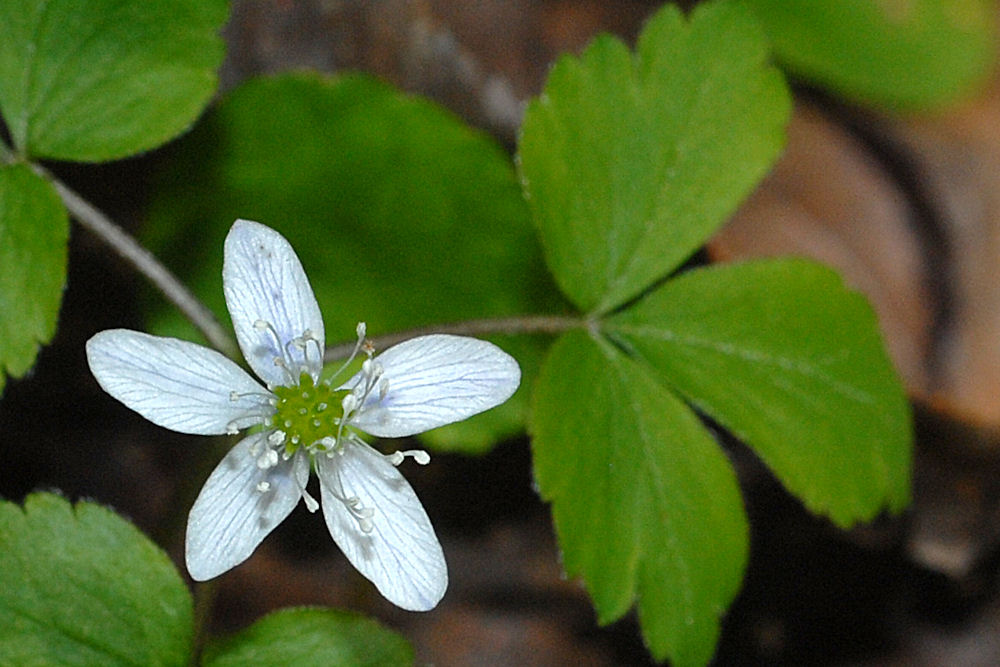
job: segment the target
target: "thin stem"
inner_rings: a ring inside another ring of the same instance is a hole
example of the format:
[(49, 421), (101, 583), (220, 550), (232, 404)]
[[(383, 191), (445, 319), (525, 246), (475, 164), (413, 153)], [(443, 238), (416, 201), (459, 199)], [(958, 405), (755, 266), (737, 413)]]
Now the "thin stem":
[(204, 648), (208, 627), (208, 623), (218, 590), (217, 579), (194, 583), (194, 622), (195, 634), (193, 644), (191, 665), (200, 664), (200, 659)]
[[(496, 318), (473, 320), (413, 329), (370, 339), (371, 343), (378, 349), (383, 349), (417, 336), (432, 334), (448, 334), (472, 336), (491, 335), (497, 334), (504, 335), (533, 334), (542, 333), (553, 334), (587, 326), (586, 321), (577, 317), (546, 315), (529, 315), (505, 318)], [(347, 357), (354, 348), (355, 342), (338, 344), (327, 349), (323, 360), (329, 362)]]
[(236, 358), (238, 351), (232, 339), (217, 321), (213, 313), (150, 252), (106, 215), (39, 165), (31, 165), (37, 173), (51, 182), (72, 216), (85, 228), (109, 245), (116, 253), (143, 275), (201, 332), (213, 347), (227, 355)]

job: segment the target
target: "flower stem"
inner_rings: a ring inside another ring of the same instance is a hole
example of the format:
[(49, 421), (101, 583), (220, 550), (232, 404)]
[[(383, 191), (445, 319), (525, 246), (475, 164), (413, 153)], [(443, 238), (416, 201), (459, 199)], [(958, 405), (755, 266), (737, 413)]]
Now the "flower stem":
[(191, 665), (202, 664), (200, 659), (204, 648), (210, 616), (218, 588), (217, 579), (194, 583), (193, 589), (194, 605), (194, 633)]
[[(370, 339), (371, 343), (378, 349), (383, 349), (417, 336), (433, 334), (448, 334), (472, 336), (490, 335), (549, 334), (561, 333), (568, 330), (587, 326), (587, 322), (579, 317), (551, 315), (528, 315), (503, 318), (491, 318), (465, 321), (413, 329)], [(327, 348), (324, 357), (325, 362), (346, 358), (354, 350), (355, 342), (340, 344)]]
[(50, 181), (71, 214), (78, 223), (110, 246), (116, 253), (150, 281), (201, 332), (212, 346), (229, 357), (237, 358), (238, 351), (233, 340), (217, 321), (213, 313), (168, 269), (149, 251), (106, 215), (39, 165), (35, 164), (31, 167), (41, 176)]

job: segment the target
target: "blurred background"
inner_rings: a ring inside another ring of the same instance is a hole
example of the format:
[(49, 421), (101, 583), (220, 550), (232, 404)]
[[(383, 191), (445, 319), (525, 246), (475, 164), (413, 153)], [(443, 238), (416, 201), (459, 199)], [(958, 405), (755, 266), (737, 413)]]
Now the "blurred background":
[[(933, 114), (902, 115), (853, 107), (794, 80), (796, 101), (786, 152), (776, 168), (696, 261), (728, 261), (760, 255), (807, 254), (833, 265), (874, 303), (891, 353), (914, 401), (917, 433), (913, 505), (907, 513), (843, 532), (804, 511), (745, 448), (719, 433), (739, 473), (752, 530), (751, 559), (742, 592), (728, 612), (716, 658), (717, 664), (1000, 665), (1000, 261), (1000, 87), (995, 79), (975, 94)], [(441, 665), (634, 665), (650, 664), (633, 618), (600, 629), (582, 585), (564, 578), (547, 508), (533, 490), (529, 442), (521, 436), (504, 442), (482, 457), (437, 454), (432, 465), (405, 471), (433, 520), (450, 563), (451, 586), (442, 604), (430, 614), (411, 614), (391, 607), (345, 562), (319, 522), (300, 506), (248, 562), (220, 580), (212, 630), (232, 632), (275, 607), (319, 604), (369, 612), (413, 641), (420, 662)], [(254, 75), (304, 68), (331, 72), (357, 68), (440, 103), (513, 151), (524, 101), (540, 91), (550, 64), (561, 52), (578, 52), (597, 32), (611, 32), (631, 41), (658, 2), (583, 0), (238, 0), (232, 4), (221, 93)], [(142, 289), (134, 274), (96, 240), (74, 226), (70, 248), (69, 278), (56, 337), (27, 378), (9, 381), (0, 405), (0, 496), (19, 501), (31, 490), (48, 489), (110, 505), (136, 523), (181, 562), (186, 509), (210, 470), (188, 452), (211, 443), (157, 428), (103, 395), (85, 367), (84, 342), (99, 329), (143, 326)], [(52, 165), (59, 176), (131, 231), (141, 233), (155, 175), (171, 157), (171, 146), (138, 158), (97, 166)]]

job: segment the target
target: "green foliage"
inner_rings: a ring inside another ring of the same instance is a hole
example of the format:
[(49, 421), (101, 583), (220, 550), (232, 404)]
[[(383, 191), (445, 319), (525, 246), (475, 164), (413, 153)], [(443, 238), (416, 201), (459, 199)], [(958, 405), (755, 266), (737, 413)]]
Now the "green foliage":
[(704, 664), (711, 658), (719, 629), (719, 619), (739, 587), (747, 556), (747, 527), (735, 476), (726, 458), (689, 408), (656, 382), (651, 373), (603, 339), (572, 331), (555, 343), (536, 384), (532, 421), (536, 476), (544, 497), (553, 503), (553, 513), (567, 572), (582, 575), (603, 623), (617, 619), (637, 600), (641, 624), (653, 655), (660, 659), (670, 657), (678, 664)]
[(372, 620), (356, 614), (330, 609), (308, 608), (290, 608), (275, 612), (259, 620), (248, 628), (226, 639), (214, 642), (207, 647), (202, 664), (206, 667), (219, 667), (253, 665), (257, 667), (311, 667), (315, 665), (354, 667), (413, 664), (413, 650), (403, 638)]
[(226, 0), (89, 0), (85, 4), (74, 0), (4, 0), (0, 5), (0, 109), (18, 150), (29, 157), (87, 161), (104, 161), (128, 156), (157, 146), (180, 133), (197, 117), (216, 88), (216, 70), (224, 54), (223, 44), (217, 34), (227, 16)]
[(756, 12), (771, 39), (778, 58), (795, 74), (863, 102), (901, 109), (919, 109), (939, 107), (969, 92), (987, 79), (995, 61), (995, 3), (988, 0), (814, 0), (745, 0)]
[(776, 159), (790, 106), (781, 77), (766, 65), (766, 43), (751, 14), (735, 2), (700, 4), (687, 23), (676, 9), (666, 7), (648, 23), (633, 57), (616, 39), (600, 37), (578, 58), (565, 57), (554, 69), (541, 97), (528, 108), (519, 157), (521, 172), (551, 270), (571, 301), (590, 314), (584, 330), (567, 334), (552, 349), (537, 383), (531, 423), (536, 474), (542, 495), (550, 501), (568, 573), (582, 575), (602, 623), (617, 619), (636, 603), (644, 636), (654, 656), (682, 665), (702, 665), (712, 657), (721, 615), (735, 594), (746, 559), (746, 527), (733, 474), (721, 452), (685, 402), (711, 416), (743, 438), (807, 506), (844, 526), (873, 516), (884, 507), (897, 511), (909, 500), (910, 417), (903, 390), (885, 353), (871, 308), (826, 268), (801, 260), (763, 262), (693, 271), (657, 285), (718, 227)]
[[(372, 336), (430, 324), (551, 309), (557, 298), (545, 274), (525, 206), (509, 160), (497, 145), (430, 102), (406, 96), (369, 76), (350, 75), (333, 78), (310, 74), (292, 74), (249, 81), (230, 94), (180, 146), (177, 159), (163, 178), (150, 218), (147, 239), (226, 322), (221, 285), (221, 246), (226, 232), (236, 217), (255, 219), (277, 229), (288, 238), (300, 256), (320, 304), (330, 341), (351, 339), (357, 321), (365, 321)], [(522, 427), (526, 408), (522, 390), (505, 406), (430, 436), (436, 445), (481, 449)], [(542, 352), (538, 340), (505, 338), (497, 341), (521, 361), (528, 384)], [(192, 337), (194, 331), (173, 313), (160, 313), (152, 323), (159, 333)]]
[(879, 337), (875, 315), (863, 297), (847, 290), (835, 272), (806, 260), (772, 260), (690, 271), (667, 283), (607, 323), (606, 330), (630, 352), (653, 368), (660, 380), (743, 439), (812, 511), (828, 516), (843, 527), (872, 517), (886, 505), (897, 512), (909, 501), (910, 413), (904, 392)]
[(552, 70), (543, 94), (528, 107), (519, 147), (521, 174), (550, 267), (563, 292), (583, 311), (603, 313), (638, 295), (649, 284), (677, 267), (723, 223), (773, 163), (782, 146), (790, 102), (782, 76), (767, 64), (768, 50), (763, 32), (741, 7), (728, 3), (711, 3), (697, 8), (688, 23), (675, 7), (665, 7), (645, 27), (633, 56), (619, 40), (609, 36), (598, 37), (579, 58), (564, 55)]
[(187, 665), (192, 639), (192, 609), (190, 595), (168, 557), (130, 524), (102, 506), (82, 501), (74, 506), (56, 495), (40, 493), (29, 496), (22, 507), (0, 500), (0, 572), (4, 573), (0, 593), (0, 665)]
[(54, 334), (66, 275), (68, 226), (67, 212), (50, 184), (23, 165), (0, 166), (0, 288), (0, 391), (7, 375), (18, 377), (27, 372), (33, 364), (40, 344), (48, 342)]

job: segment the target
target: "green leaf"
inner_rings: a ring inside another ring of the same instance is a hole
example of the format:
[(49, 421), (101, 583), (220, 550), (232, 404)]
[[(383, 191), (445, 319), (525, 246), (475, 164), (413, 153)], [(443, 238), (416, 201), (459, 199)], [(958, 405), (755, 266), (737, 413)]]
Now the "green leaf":
[(253, 665), (257, 667), (311, 667), (319, 665), (352, 667), (413, 664), (414, 658), (412, 649), (406, 640), (372, 620), (357, 614), (332, 609), (312, 608), (288, 608), (272, 613), (240, 632), (223, 640), (218, 640), (207, 647), (202, 664), (206, 667), (217, 667)]
[(0, 572), (4, 573), (0, 593), (0, 665), (187, 665), (190, 657), (192, 637), (192, 605), (190, 595), (169, 558), (133, 526), (108, 509), (90, 502), (71, 503), (56, 495), (41, 493), (28, 496), (23, 507), (0, 500)]
[[(321, 306), (329, 342), (351, 340), (358, 321), (365, 321), (372, 337), (417, 327), (469, 319), (551, 311), (558, 295), (548, 279), (511, 162), (496, 144), (429, 101), (410, 97), (368, 76), (352, 75), (330, 78), (313, 74), (295, 74), (252, 80), (232, 92), (179, 147), (179, 156), (160, 180), (160, 194), (153, 204), (146, 239), (226, 322), (221, 283), (221, 242), (236, 217), (255, 219), (284, 233), (299, 254)], [(460, 441), (443, 432), (433, 436), (438, 445), (476, 448), (522, 428), (526, 404), (522, 390), (510, 402), (450, 432), (455, 436), (475, 427), (481, 434), (475, 442)], [(502, 337), (495, 342), (517, 354), (519, 346), (530, 350), (520, 357), (528, 384), (541, 342), (529, 339), (512, 346)], [(161, 333), (191, 338), (193, 330), (172, 313), (154, 318), (154, 328)]]
[(6, 0), (0, 4), (0, 110), (18, 150), (29, 157), (87, 161), (102, 161), (124, 157), (158, 146), (186, 129), (202, 110), (217, 86), (216, 70), (225, 52), (218, 33), (229, 12), (225, 0), (56, 0)]
[(942, 106), (972, 92), (987, 79), (995, 63), (995, 3), (990, 0), (829, 0), (744, 0), (754, 9), (772, 41), (777, 56), (788, 69), (802, 77), (861, 101), (898, 109), (922, 109)]
[(543, 497), (550, 501), (567, 572), (582, 575), (603, 624), (619, 618), (637, 601), (643, 634), (654, 656), (681, 665), (702, 665), (711, 658), (719, 631), (719, 619), (739, 587), (747, 557), (748, 531), (735, 476), (722, 452), (692, 412), (640, 366), (605, 341), (578, 331), (565, 334), (553, 347), (536, 384), (531, 423), (536, 477)]
[(860, 294), (847, 290), (835, 272), (813, 262), (792, 259), (751, 262), (690, 271), (670, 281), (607, 323), (606, 329), (684, 397), (750, 445), (783, 482), (812, 511), (827, 515), (842, 527), (872, 517), (886, 506), (896, 512), (908, 503), (912, 437), (909, 407), (902, 386), (884, 349), (873, 310)]
[(4, 386), (5, 374), (18, 378), (28, 371), (34, 363), (40, 345), (50, 341), (55, 332), (64, 283), (66, 279), (68, 224), (67, 212), (51, 185), (24, 165), (0, 166), (0, 288), (0, 390)]
[(781, 75), (767, 64), (767, 40), (749, 12), (726, 1), (697, 6), (688, 22), (675, 6), (664, 7), (645, 27), (633, 56), (617, 38), (598, 37), (579, 58), (565, 56), (553, 67), (542, 95), (527, 107), (519, 149), (521, 177), (542, 239), (546, 260), (563, 292), (583, 311), (602, 313), (628, 301), (685, 261), (727, 218), (775, 161), (784, 141), (784, 127), (790, 111), (789, 95)]

